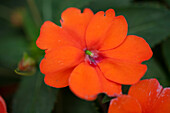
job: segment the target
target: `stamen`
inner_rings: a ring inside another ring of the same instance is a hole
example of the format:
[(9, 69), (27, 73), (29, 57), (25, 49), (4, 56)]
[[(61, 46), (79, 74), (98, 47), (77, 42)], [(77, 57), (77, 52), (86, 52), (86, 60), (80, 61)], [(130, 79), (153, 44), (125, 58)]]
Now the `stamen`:
[(86, 54), (92, 57), (95, 56), (93, 55), (95, 54), (90, 51), (89, 50), (85, 50), (85, 54)]

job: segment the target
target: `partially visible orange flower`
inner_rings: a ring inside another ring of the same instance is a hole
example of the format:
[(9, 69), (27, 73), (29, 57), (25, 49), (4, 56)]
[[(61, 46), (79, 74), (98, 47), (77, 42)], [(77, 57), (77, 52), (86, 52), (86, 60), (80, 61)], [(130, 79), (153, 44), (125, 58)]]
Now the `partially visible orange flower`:
[(44, 49), (46, 54), (44, 59), (40, 62), (40, 68), (41, 72), (45, 74), (45, 83), (50, 86), (58, 88), (69, 86), (70, 88), (78, 97), (89, 100), (94, 100), (99, 93), (105, 93), (110, 96), (121, 93), (121, 84), (133, 84), (139, 81), (142, 76), (143, 76), (147, 69), (146, 65), (140, 63), (146, 60), (150, 59), (152, 55), (152, 51), (149, 46), (144, 39), (134, 35), (127, 35), (128, 27), (126, 20), (123, 16), (115, 16), (115, 13), (113, 9), (110, 9), (105, 12), (101, 11), (95, 14), (87, 7), (81, 14), (81, 10), (74, 8), (68, 8), (62, 13), (61, 18), (61, 27), (56, 25), (50, 21), (46, 21), (42, 26), (40, 31), (40, 35), (36, 43), (40, 49)]
[(162, 87), (156, 79), (145, 79), (147, 80), (143, 80), (132, 86), (130, 88), (128, 95), (122, 95), (117, 98), (113, 99), (110, 104), (108, 113), (170, 113), (170, 88), (165, 88), (163, 89)]
[(0, 96), (0, 113), (7, 113), (6, 103), (5, 103), (4, 99)]

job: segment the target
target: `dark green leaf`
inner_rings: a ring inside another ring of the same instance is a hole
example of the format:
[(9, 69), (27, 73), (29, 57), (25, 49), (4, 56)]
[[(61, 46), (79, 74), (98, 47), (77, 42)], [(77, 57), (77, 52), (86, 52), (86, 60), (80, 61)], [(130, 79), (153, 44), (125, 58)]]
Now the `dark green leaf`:
[(53, 109), (57, 95), (58, 89), (56, 89), (49, 87), (43, 83), (43, 75), (42, 75), (39, 73), (35, 74), (37, 75), (26, 77), (24, 77), (21, 82), (19, 89), (14, 97), (13, 102), (13, 113), (51, 113)]
[(170, 8), (170, 0), (165, 0), (165, 1)]
[(108, 102), (113, 99), (113, 97), (109, 97), (106, 95), (105, 95), (102, 101), (103, 104)]
[[(39, 30), (35, 24), (35, 23), (32, 17), (30, 16), (32, 16), (29, 12), (28, 10), (23, 10), (22, 15), (23, 13), (22, 17), (23, 15), (23, 24), (24, 30), (29, 40), (30, 38), (31, 41), (35, 41), (37, 39)], [(38, 27), (40, 27), (39, 25)]]
[(168, 38), (163, 44), (162, 48), (163, 50), (163, 54), (165, 59), (165, 63), (166, 63), (169, 71), (170, 73), (170, 38)]
[(152, 7), (154, 6), (150, 7), (142, 6), (142, 3), (140, 7), (139, 4), (137, 6), (133, 6), (126, 8), (122, 8), (117, 11), (119, 14), (123, 14), (126, 18), (129, 26), (129, 34), (132, 34), (137, 35), (142, 37), (153, 47), (161, 42), (170, 35), (169, 28), (170, 30), (170, 11), (164, 8)]
[(11, 36), (13, 35), (7, 35), (3, 37), (2, 36), (0, 43), (0, 54), (1, 52), (0, 58), (0, 62), (1, 66), (11, 68), (11, 69), (15, 69), (18, 63), (22, 57), (23, 53), (23, 52), (27, 50), (27, 44), (24, 39), (24, 37), (19, 36), (15, 35)]
[(122, 85), (122, 93), (124, 94), (128, 94), (128, 93), (130, 86), (131, 85)]
[(61, 90), (59, 97), (57, 107), (56, 105), (57, 113), (63, 112), (61, 113), (97, 113), (97, 108), (95, 106), (94, 102), (86, 101), (79, 98), (74, 95), (68, 90), (64, 89), (65, 90)]
[(11, 0), (1, 0), (0, 3), (1, 4), (2, 4), (6, 6), (14, 8), (24, 6), (26, 2), (25, 1), (27, 0), (19, 0), (15, 1)]
[(88, 5), (86, 6), (92, 9), (92, 10), (96, 12), (97, 11), (102, 10), (106, 10), (110, 8), (115, 9), (113, 8), (124, 7), (130, 5), (132, 0), (94, 0)]
[(162, 86), (166, 87), (170, 85), (168, 80), (167, 77), (167, 76), (164, 70), (158, 62), (153, 58), (147, 62), (146, 63), (148, 67), (147, 71), (145, 75), (142, 79), (146, 79), (153, 78), (159, 79), (158, 80)]
[(53, 11), (54, 21), (59, 24), (59, 21), (61, 17), (61, 13), (67, 8), (71, 7), (75, 7), (81, 9), (82, 8), (91, 2), (93, 0), (57, 0), (53, 2), (53, 7), (54, 11), (53, 9), (54, 13)]
[(1, 67), (0, 68), (0, 85), (4, 85), (18, 82), (19, 81), (19, 77), (17, 76), (13, 70), (9, 71), (11, 70)]

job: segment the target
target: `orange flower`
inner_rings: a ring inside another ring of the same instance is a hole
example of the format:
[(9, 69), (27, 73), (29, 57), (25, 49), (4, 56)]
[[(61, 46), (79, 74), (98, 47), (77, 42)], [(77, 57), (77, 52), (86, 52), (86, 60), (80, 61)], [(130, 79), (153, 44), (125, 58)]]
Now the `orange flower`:
[(0, 96), (0, 113), (7, 113), (6, 106), (6, 104), (3, 98)]
[(40, 68), (41, 72), (45, 74), (45, 83), (50, 86), (58, 88), (69, 86), (74, 93), (81, 98), (89, 100), (94, 100), (97, 96), (98, 93), (105, 93), (110, 96), (121, 93), (121, 84), (133, 84), (139, 81), (139, 79), (143, 76), (147, 69), (146, 65), (141, 64), (142, 62), (151, 58), (152, 52), (149, 46), (144, 39), (134, 35), (127, 35), (128, 26), (126, 21), (123, 16), (115, 16), (115, 13), (113, 9), (110, 9), (105, 12), (101, 11), (95, 14), (91, 10), (87, 8), (81, 13), (80, 9), (74, 8), (68, 8), (62, 13), (61, 18), (61, 27), (56, 25), (50, 21), (46, 21), (42, 26), (40, 31), (40, 35), (36, 43), (40, 49), (44, 49), (46, 54), (44, 59), (40, 62)]
[(162, 87), (156, 79), (145, 79), (147, 80), (143, 80), (132, 86), (131, 87), (129, 91), (128, 95), (122, 95), (115, 99), (114, 99), (111, 101), (108, 113), (170, 113), (170, 88), (165, 88), (163, 89)]

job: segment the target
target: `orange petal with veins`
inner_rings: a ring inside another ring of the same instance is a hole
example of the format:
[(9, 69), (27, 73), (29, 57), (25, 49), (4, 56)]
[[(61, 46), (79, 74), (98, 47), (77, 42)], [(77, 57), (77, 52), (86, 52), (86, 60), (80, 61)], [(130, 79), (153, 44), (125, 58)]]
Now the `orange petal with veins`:
[(104, 51), (100, 52), (105, 56), (110, 58), (117, 59), (124, 61), (139, 63), (140, 63), (151, 58), (153, 53), (151, 49), (147, 43), (144, 39), (134, 35), (129, 35), (122, 44), (118, 47), (114, 49)]
[(105, 50), (109, 49), (114, 48), (122, 43), (126, 37), (127, 33), (127, 23), (124, 17), (123, 16), (119, 16), (115, 17), (115, 13), (113, 9), (110, 9), (105, 12), (105, 13), (102, 11), (99, 12), (94, 15), (89, 24), (87, 28), (86, 34), (86, 38), (87, 48), (92, 50), (94, 49)]
[(133, 97), (137, 99), (139, 102), (142, 108), (142, 111), (145, 113), (151, 113), (152, 105), (154, 105), (154, 104), (158, 98), (162, 90), (162, 87), (156, 79), (145, 79), (147, 80), (143, 80), (134, 85), (130, 87), (129, 92), (128, 94)]
[(108, 111), (108, 113), (143, 113), (140, 105), (138, 101), (134, 98), (130, 96), (126, 95), (122, 95), (116, 98), (111, 100), (110, 105)]
[(73, 70), (73, 72), (71, 74), (69, 81), (69, 86), (72, 91), (79, 97), (83, 99), (89, 100), (93, 100), (96, 99), (97, 95), (97, 94), (101, 92), (100, 81), (99, 76), (98, 78), (98, 74), (94, 67), (90, 66), (88, 63), (84, 62), (80, 64)]
[(170, 113), (170, 88), (164, 88), (160, 95), (159, 96), (157, 100), (153, 106), (152, 113)]
[(71, 35), (75, 35), (72, 40), (76, 40), (77, 42), (81, 44), (82, 48), (81, 46), (82, 49), (86, 48), (85, 43), (85, 33), (89, 22), (93, 16), (94, 15), (92, 11), (89, 9), (88, 8), (84, 9), (83, 13), (81, 13), (81, 10), (76, 8), (72, 8), (74, 7), (70, 8), (69, 8), (64, 11), (61, 16), (62, 20), (60, 21), (63, 29), (70, 33)]
[(96, 70), (98, 74), (98, 76), (100, 80), (101, 88), (102, 92), (108, 95), (108, 96), (112, 96), (112, 97), (122, 93), (121, 84), (118, 84), (114, 82), (107, 79), (104, 75), (99, 68), (96, 68)]
[(54, 48), (59, 47), (66, 45), (72, 45), (70, 46), (80, 47), (79, 44), (75, 43), (77, 42), (71, 39), (74, 37), (69, 34), (64, 30), (63, 29), (52, 22), (48, 21), (47, 21), (41, 26), (40, 33), (40, 34), (36, 42), (36, 45), (41, 49), (45, 49), (46, 51), (46, 49), (50, 50)]
[(103, 59), (102, 61), (98, 63), (99, 66), (105, 77), (110, 80), (117, 83), (121, 84), (125, 84), (129, 85), (130, 84), (134, 84), (138, 82), (145, 73), (147, 69), (146, 65), (134, 63), (128, 62), (123, 62), (111, 59)]

